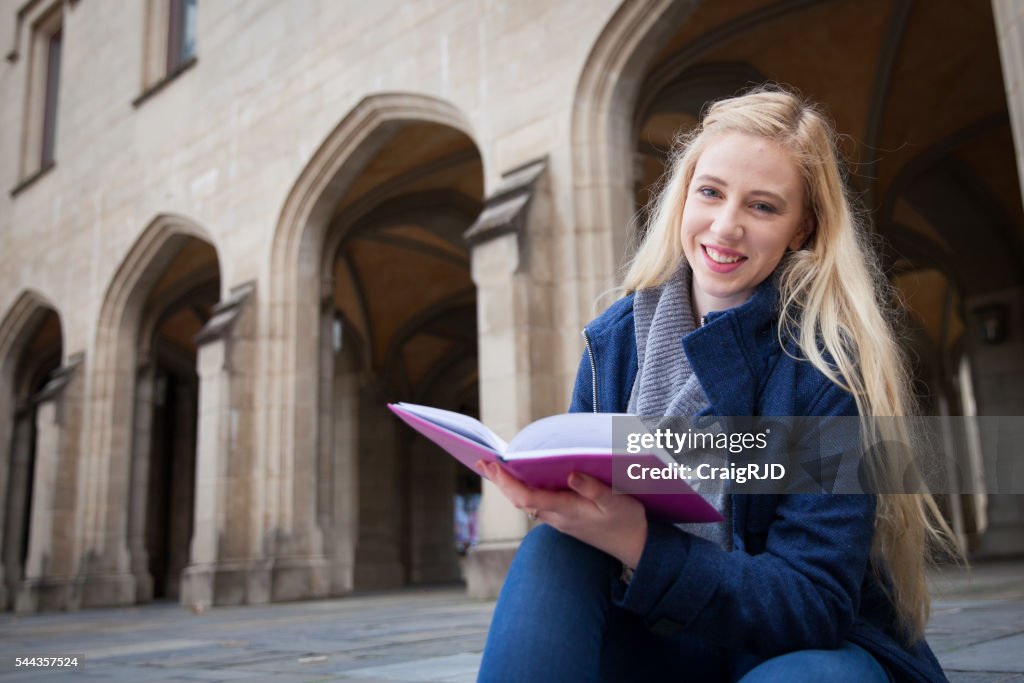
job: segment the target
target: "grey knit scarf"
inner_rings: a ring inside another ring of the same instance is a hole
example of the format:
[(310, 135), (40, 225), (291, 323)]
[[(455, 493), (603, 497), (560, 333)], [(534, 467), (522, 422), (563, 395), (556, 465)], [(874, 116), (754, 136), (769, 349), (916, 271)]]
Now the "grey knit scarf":
[[(633, 307), (638, 359), (638, 370), (628, 404), (628, 412), (645, 417), (653, 429), (663, 416), (692, 416), (707, 407), (709, 402), (683, 350), (682, 338), (697, 328), (691, 302), (691, 271), (685, 260), (673, 277), (661, 286), (636, 291)], [(690, 485), (726, 518), (724, 522), (701, 524), (678, 524), (678, 528), (716, 543), (727, 550), (731, 548), (731, 500), (716, 479), (712, 482), (689, 481)], [(689, 454), (684, 453), (680, 455), (684, 462)]]

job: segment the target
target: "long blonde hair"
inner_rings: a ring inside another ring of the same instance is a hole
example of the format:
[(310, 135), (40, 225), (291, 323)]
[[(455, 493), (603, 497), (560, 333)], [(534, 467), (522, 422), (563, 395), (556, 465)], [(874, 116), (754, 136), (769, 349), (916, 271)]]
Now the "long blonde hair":
[[(786, 149), (800, 168), (805, 184), (806, 210), (813, 226), (803, 248), (787, 253), (779, 267), (780, 311), (778, 338), (795, 337), (801, 354), (828, 378), (854, 395), (868, 443), (913, 443), (905, 418), (915, 412), (911, 380), (890, 322), (883, 313), (886, 282), (867, 242), (867, 227), (852, 209), (842, 178), (834, 128), (818, 108), (792, 93), (772, 85), (712, 104), (698, 127), (677, 141), (663, 185), (650, 210), (644, 238), (629, 265), (622, 285), (628, 292), (659, 285), (671, 278), (683, 256), (680, 226), (688, 189), (698, 159), (713, 137), (723, 132), (736, 132), (768, 138)], [(871, 459), (867, 465), (878, 494), (871, 564), (891, 598), (901, 626), (909, 641), (921, 638), (931, 608), (924, 569), (933, 549), (955, 553), (950, 530), (928, 493), (891, 493), (893, 484), (913, 465), (909, 450)]]

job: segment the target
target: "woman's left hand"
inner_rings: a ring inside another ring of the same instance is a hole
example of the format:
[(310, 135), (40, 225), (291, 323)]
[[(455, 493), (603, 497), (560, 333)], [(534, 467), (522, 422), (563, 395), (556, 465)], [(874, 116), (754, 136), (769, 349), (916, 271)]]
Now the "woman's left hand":
[(617, 494), (608, 486), (596, 478), (577, 472), (571, 473), (567, 481), (570, 491), (548, 491), (528, 487), (496, 463), (485, 463), (481, 461), (476, 464), (514, 505), (557, 529), (607, 553), (634, 569), (640, 559), (647, 536), (647, 520), (643, 505), (629, 495)]

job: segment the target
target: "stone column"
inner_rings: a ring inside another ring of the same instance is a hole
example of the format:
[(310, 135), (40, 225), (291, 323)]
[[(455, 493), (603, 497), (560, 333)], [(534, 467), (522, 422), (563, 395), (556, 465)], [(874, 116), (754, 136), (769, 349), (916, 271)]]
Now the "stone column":
[(1015, 144), (1019, 182), (1024, 196), (1024, 6), (1017, 0), (992, 0), (995, 28), (1002, 63), (1003, 79), (1006, 91), (1008, 109), (1010, 113), (1012, 134)]
[(22, 549), (25, 541), (29, 485), (32, 474), (33, 445), (32, 438), (34, 411), (30, 405), (20, 409), (15, 419), (9, 461), (8, 489), (3, 534), (3, 555), (2, 559), (8, 599), (12, 601), (16, 597), (19, 583), (23, 577)]
[[(1007, 338), (998, 344), (988, 344), (980, 357), (972, 354), (972, 362), (975, 372), (975, 389), (979, 414), (1000, 415), (1020, 415), (1024, 409), (1024, 392), (1021, 388), (1024, 381), (1024, 291), (1018, 288), (994, 295), (990, 300), (968, 302), (968, 308), (976, 315), (994, 314), (991, 305), (1002, 306), (1006, 314)], [(992, 0), (993, 12), (1017, 162), (1018, 177), (1024, 197), (1024, 5), (1018, 0)], [(981, 539), (977, 555), (1010, 555), (1024, 553), (1024, 496), (994, 495), (987, 498), (989, 527)], [(986, 475), (992, 477), (992, 463), (986, 462)]]
[[(974, 395), (979, 415), (1024, 415), (1024, 288), (1011, 288), (984, 295), (972, 297), (965, 302), (968, 313), (967, 320)], [(974, 555), (979, 557), (1010, 556), (1024, 554), (1024, 496), (1008, 494), (987, 495), (987, 528), (979, 540)], [(987, 491), (1000, 491), (996, 454), (982, 451), (982, 459)]]
[(337, 360), (334, 364), (331, 443), (332, 461), (332, 541), (327, 545), (332, 548), (331, 565), (331, 595), (339, 595), (351, 591), (354, 585), (355, 550), (358, 537), (359, 505), (359, 465), (358, 460), (360, 432), (358, 363), (354, 349), (342, 347)]
[(19, 586), (15, 608), (16, 612), (35, 612), (38, 608), (33, 588), (45, 575), (51, 548), (53, 521), (52, 513), (60, 437), (60, 429), (57, 402), (51, 397), (38, 405), (36, 409), (36, 443), (29, 525), (28, 530), (28, 552), (23, 572), (24, 577)]
[(177, 393), (174, 414), (175, 450), (170, 456), (172, 460), (171, 480), (166, 482), (167, 494), (171, 500), (171, 515), (168, 521), (168, 575), (167, 598), (179, 599), (181, 573), (188, 564), (193, 525), (195, 483), (196, 421), (195, 386), (186, 380), (178, 378), (181, 388)]
[(411, 509), (410, 522), (411, 543), (410, 554), (410, 583), (433, 583), (457, 580), (460, 575), (454, 543), (455, 532), (453, 503), (456, 490), (456, 467), (462, 467), (443, 451), (422, 438), (413, 438), (409, 444), (409, 475), (412, 481), (410, 505)]
[(401, 586), (405, 583), (405, 569), (403, 561), (403, 545), (405, 540), (402, 536), (405, 502), (401, 496), (402, 478), (408, 476), (400, 466), (398, 434), (399, 430), (392, 415), (385, 406), (387, 393), (379, 381), (372, 381), (362, 388), (358, 397), (359, 415), (358, 460), (358, 535), (356, 543), (354, 580), (356, 589), (377, 589)]
[(334, 494), (334, 458), (335, 424), (333, 419), (335, 394), (335, 307), (333, 295), (333, 278), (324, 283), (320, 309), (320, 342), (318, 364), (319, 369), (318, 384), (317, 418), (316, 505), (317, 524), (323, 534), (324, 553), (331, 565), (331, 575), (334, 576), (333, 558), (337, 555), (336, 537), (332, 512)]
[[(545, 277), (541, 250), (549, 218), (545, 172), (547, 160), (540, 160), (508, 172), (488, 200), (478, 220), (465, 234), (471, 249), (471, 272), (477, 289), (480, 401), (482, 421), (507, 440), (546, 409), (536, 393), (544, 375), (552, 376), (542, 356), (550, 356), (551, 345), (545, 337), (552, 329), (541, 308), (543, 296), (539, 286)], [(497, 595), (518, 544), (530, 527), (526, 516), (517, 510), (486, 480), (479, 512), (479, 545), (469, 552), (465, 566), (468, 595), (486, 599)]]
[(7, 585), (6, 558), (3, 550), (7, 537), (6, 530), (8, 514), (8, 482), (9, 472), (13, 459), (14, 416), (12, 392), (9, 390), (10, 380), (3, 372), (4, 368), (0, 364), (0, 611), (8, 609), (9, 590)]
[(137, 375), (132, 440), (131, 473), (129, 497), (128, 544), (131, 561), (131, 571), (135, 578), (136, 602), (147, 602), (153, 599), (154, 591), (153, 580), (149, 568), (149, 557), (146, 540), (146, 531), (150, 466), (151, 462), (152, 423), (155, 395), (155, 365), (147, 359), (141, 359)]
[[(330, 391), (327, 378), (314, 376), (308, 392), (296, 394), (294, 402), (288, 409), (294, 410), (303, 427), (294, 432), (296, 439), (270, 474), (268, 490), (274, 514), (269, 516), (271, 528), (265, 530), (271, 562), (270, 585), (270, 600), (277, 601), (326, 597), (329, 593), (334, 572), (327, 555), (330, 551), (323, 535), (330, 532), (329, 525), (324, 527), (329, 498), (326, 488), (332, 463), (327, 450), (334, 437), (328, 431), (321, 435), (318, 430), (330, 427), (329, 421), (322, 419), (329, 411)], [(320, 326), (330, 328), (325, 313), (332, 307), (328, 300), (330, 288), (321, 283), (324, 288), (318, 305), (301, 307), (300, 317), (310, 314), (316, 315)], [(330, 352), (330, 335), (320, 337), (319, 356), (306, 358), (304, 362), (317, 369), (325, 362), (330, 373), (331, 359), (323, 357)]]
[[(19, 612), (34, 612), (43, 609), (68, 608), (70, 601), (70, 591), (73, 580), (70, 564), (59, 560), (58, 555), (67, 553), (67, 549), (61, 547), (73, 541), (67, 534), (68, 483), (69, 475), (74, 469), (71, 462), (70, 426), (74, 426), (75, 397), (66, 389), (76, 376), (75, 370), (82, 359), (78, 356), (56, 371), (44, 388), (31, 399), (35, 406), (35, 424), (34, 465), (28, 475), (32, 477), (31, 498), (26, 557), (22, 580), (18, 583), (15, 610)], [(31, 431), (31, 425), (24, 421), (27, 431)]]
[(188, 565), (182, 573), (180, 593), (181, 603), (198, 611), (214, 604), (260, 603), (269, 601), (269, 568), (246, 544), (253, 521), (249, 502), (253, 479), (250, 444), (245, 442), (245, 394), (250, 385), (243, 383), (242, 369), (251, 367), (250, 349), (244, 345), (245, 334), (240, 331), (249, 309), (253, 286), (244, 285), (235, 289), (230, 297), (216, 306), (210, 319), (197, 336), (197, 370), (199, 380), (193, 528)]

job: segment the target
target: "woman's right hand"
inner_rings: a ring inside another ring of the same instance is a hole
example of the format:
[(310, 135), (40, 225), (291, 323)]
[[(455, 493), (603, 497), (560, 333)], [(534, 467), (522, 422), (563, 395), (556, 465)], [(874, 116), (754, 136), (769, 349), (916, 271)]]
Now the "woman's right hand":
[(618, 494), (598, 479), (576, 472), (570, 474), (567, 483), (569, 490), (555, 491), (531, 488), (509, 473), (500, 464), (478, 461), (477, 466), (502, 492), (511, 503), (534, 518), (546, 522), (557, 529), (614, 557), (629, 567), (635, 568), (639, 562), (647, 537), (647, 525), (646, 512), (641, 503), (631, 496)]

